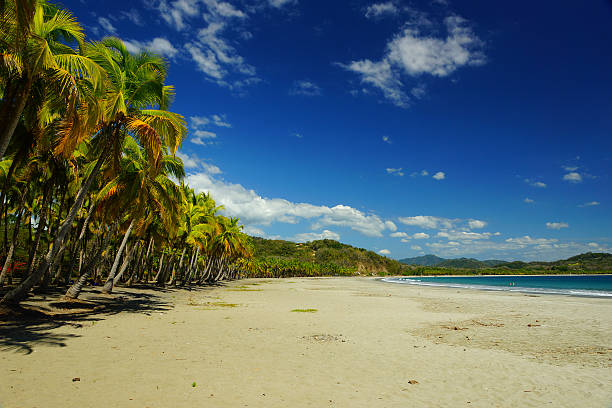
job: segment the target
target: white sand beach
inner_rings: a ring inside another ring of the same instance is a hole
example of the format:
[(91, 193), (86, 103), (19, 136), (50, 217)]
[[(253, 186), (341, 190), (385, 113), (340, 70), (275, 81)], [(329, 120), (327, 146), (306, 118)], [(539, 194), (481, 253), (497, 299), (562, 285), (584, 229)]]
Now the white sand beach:
[[(17, 324), (0, 323), (0, 407), (111, 407), (545, 407), (611, 407), (612, 401), (612, 301), (605, 299), (532, 295), (396, 285), (365, 278), (280, 279), (276, 280), (244, 280), (217, 287), (162, 291), (118, 288), (116, 300), (104, 311), (68, 320), (61, 319)], [(90, 291), (83, 297), (102, 302), (110, 301)]]

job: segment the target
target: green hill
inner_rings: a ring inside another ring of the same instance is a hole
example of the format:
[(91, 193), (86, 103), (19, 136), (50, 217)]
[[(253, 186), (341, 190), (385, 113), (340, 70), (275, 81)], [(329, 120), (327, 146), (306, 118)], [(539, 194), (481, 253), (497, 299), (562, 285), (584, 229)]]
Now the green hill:
[(356, 274), (400, 275), (402, 271), (403, 265), (396, 261), (362, 248), (358, 248), (332, 240), (319, 240), (306, 243), (298, 243), (281, 240), (270, 240), (252, 236), (255, 257), (259, 259), (272, 259), (295, 260), (302, 262), (311, 262), (318, 265), (331, 264), (353, 269)]
[(434, 266), (442, 262), (447, 261), (447, 259), (443, 258), (433, 255), (425, 255), (423, 256), (415, 257), (411, 258), (407, 258), (399, 260), (399, 262), (404, 264), (411, 265), (430, 266)]
[(433, 255), (428, 255), (396, 261), (365, 249), (355, 247), (332, 240), (321, 240), (304, 243), (298, 243), (282, 240), (272, 240), (256, 237), (252, 237), (255, 258), (262, 260), (279, 260), (304, 262), (321, 266), (326, 265), (336, 265), (345, 269), (350, 273), (372, 275), (466, 274), (507, 274), (516, 273), (520, 274), (547, 273), (583, 272), (608, 271), (612, 270), (612, 254), (604, 253), (586, 253), (563, 260), (551, 262), (533, 262), (489, 260), (482, 261), (471, 258), (446, 259)]
[(495, 267), (506, 262), (507, 261), (491, 260), (480, 261), (473, 258), (467, 258), (447, 259), (432, 255), (426, 255), (424, 256), (410, 258), (406, 258), (399, 261), (404, 264), (411, 265), (428, 266), (432, 266), (446, 268), (462, 268), (477, 269)]

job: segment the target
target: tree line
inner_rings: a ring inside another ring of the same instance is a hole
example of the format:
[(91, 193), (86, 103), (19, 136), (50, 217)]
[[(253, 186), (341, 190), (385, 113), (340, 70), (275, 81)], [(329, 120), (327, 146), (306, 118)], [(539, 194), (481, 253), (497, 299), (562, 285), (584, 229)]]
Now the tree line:
[(0, 5), (0, 216), (2, 231), (0, 286), (8, 286), (0, 301), (4, 305), (20, 303), (34, 287), (43, 289), (51, 285), (67, 285), (66, 298), (76, 299), (88, 282), (100, 282), (103, 292), (111, 293), (116, 283), (199, 284), (238, 277), (237, 260), (252, 257), (252, 248), (237, 219), (223, 216), (212, 197), (204, 193), (197, 194), (184, 182), (185, 172), (182, 161), (175, 154), (188, 133), (184, 117), (170, 109), (175, 89), (166, 83), (168, 64), (163, 58), (148, 51), (130, 53), (119, 38), (108, 37), (98, 41), (86, 41), (84, 30), (72, 13), (43, 0), (4, 0)]

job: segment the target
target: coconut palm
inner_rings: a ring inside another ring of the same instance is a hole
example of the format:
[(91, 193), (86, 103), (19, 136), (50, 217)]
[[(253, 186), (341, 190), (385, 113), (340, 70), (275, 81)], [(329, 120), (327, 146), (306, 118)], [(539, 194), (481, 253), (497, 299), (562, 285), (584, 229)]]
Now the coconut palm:
[[(109, 159), (110, 169), (116, 172), (119, 168), (124, 137), (129, 134), (146, 150), (148, 159), (155, 168), (160, 165), (160, 157), (164, 144), (173, 154), (186, 134), (185, 120), (179, 115), (166, 110), (173, 94), (173, 87), (163, 85), (167, 68), (164, 59), (147, 52), (131, 55), (120, 40), (116, 38), (108, 38), (99, 43), (87, 44), (85, 48), (87, 56), (106, 71), (107, 75), (104, 85), (105, 91), (100, 103), (102, 110), (80, 111), (83, 117), (78, 120), (78, 127), (73, 121), (65, 125), (68, 129), (64, 132), (55, 149), (56, 153), (67, 157), (71, 155), (81, 130), (89, 127), (81, 124), (96, 123), (94, 136), (92, 140), (92, 152), (97, 154), (93, 167), (82, 183), (67, 217), (58, 229), (52, 245), (47, 254), (33, 273), (19, 286), (5, 295), (0, 303), (15, 303), (23, 299), (49, 267), (70, 230), (77, 214), (82, 206), (90, 187), (103, 165)], [(75, 133), (77, 127), (82, 129)]]

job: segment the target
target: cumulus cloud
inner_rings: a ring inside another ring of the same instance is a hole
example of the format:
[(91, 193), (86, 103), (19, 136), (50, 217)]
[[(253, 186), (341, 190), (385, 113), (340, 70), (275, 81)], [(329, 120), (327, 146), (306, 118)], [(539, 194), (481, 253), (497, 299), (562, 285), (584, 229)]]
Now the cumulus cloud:
[(445, 179), (445, 173), (443, 172), (436, 172), (432, 177), (437, 180), (441, 180)]
[(399, 14), (400, 11), (396, 5), (393, 2), (390, 1), (382, 3), (376, 3), (371, 5), (367, 7), (365, 15), (368, 18), (378, 18), (378, 17), (391, 15), (391, 16)]
[[(338, 64), (343, 68), (358, 75), (363, 83), (379, 89), (387, 99), (397, 106), (407, 108), (410, 104), (410, 98), (404, 90), (403, 77), (417, 78), (423, 75), (429, 75), (435, 77), (446, 77), (458, 69), (465, 66), (477, 66), (485, 63), (485, 57), (482, 51), (483, 43), (474, 33), (466, 20), (458, 16), (449, 16), (443, 21), (446, 29), (446, 37), (438, 38), (433, 36), (433, 30), (430, 34), (423, 32), (423, 26), (426, 19), (420, 18), (417, 23), (411, 24), (387, 43), (385, 54), (380, 61), (374, 61), (367, 59), (353, 61), (347, 64)], [(417, 92), (418, 97), (422, 97), (423, 92)]]
[(389, 174), (397, 176), (404, 176), (403, 169), (401, 168), (387, 168), (386, 170), (387, 174)]
[(246, 234), (251, 236), (264, 237), (266, 236), (265, 232), (260, 228), (253, 226), (244, 226), (243, 232)]
[(391, 221), (385, 221), (385, 225), (388, 230), (393, 232), (398, 230), (396, 224)]
[(399, 238), (410, 238), (410, 235), (404, 232), (394, 232), (390, 234), (390, 237)]
[(322, 94), (322, 90), (318, 85), (311, 81), (307, 80), (294, 81), (294, 82), (289, 92), (290, 95), (314, 96), (318, 96)]
[(377, 252), (380, 254), (383, 255), (389, 255), (392, 253), (387, 249), (383, 249)]
[(450, 231), (441, 231), (437, 233), (437, 237), (445, 238), (449, 240), (458, 241), (471, 240), (475, 240), (490, 239), (492, 235), (491, 233), (479, 233), (463, 231), (456, 231), (452, 230)]
[(481, 229), (483, 228), (488, 224), (484, 221), (472, 219), (471, 219), (468, 221), (468, 225), (470, 229)]
[(398, 220), (402, 223), (406, 225), (419, 227), (429, 229), (435, 229), (444, 228), (448, 229), (452, 228), (456, 220), (453, 220), (445, 218), (432, 216), (415, 216), (413, 217), (399, 217)]
[(421, 251), (422, 249), (422, 247), (417, 245), (412, 245), (410, 248), (413, 250), (417, 251)]
[(332, 207), (315, 205), (307, 203), (296, 203), (280, 198), (265, 198), (259, 195), (255, 191), (246, 189), (242, 185), (229, 183), (217, 179), (204, 172), (198, 172), (187, 177), (187, 182), (198, 192), (210, 192), (218, 203), (224, 205), (226, 213), (231, 216), (238, 216), (245, 225), (269, 225), (274, 222), (296, 224), (302, 220), (311, 220), (313, 229), (320, 229), (326, 226), (336, 226), (349, 228), (367, 236), (382, 237), (384, 231), (393, 230), (395, 224), (386, 222), (376, 215), (366, 213), (346, 205), (337, 205)]
[(564, 222), (547, 222), (545, 226), (549, 229), (559, 230), (563, 228), (568, 228), (569, 226), (570, 225)]
[(178, 50), (165, 38), (161, 37), (157, 37), (148, 42), (142, 42), (134, 40), (123, 40), (127, 50), (131, 53), (138, 53), (144, 50), (148, 50), (158, 55), (165, 57), (172, 58), (178, 54)]
[(441, 217), (419, 215), (421, 216), (405, 217), (398, 217), (399, 222), (405, 225), (429, 229), (436, 229), (446, 231), (468, 231), (474, 229), (483, 229), (488, 224), (484, 221), (475, 219), (452, 219)]
[(547, 186), (546, 184), (540, 181), (536, 181), (529, 179), (525, 179), (524, 181), (531, 186), (541, 188), (546, 188)]
[(568, 173), (563, 176), (563, 180), (572, 183), (579, 183), (583, 181), (583, 179), (580, 173), (575, 172), (572, 172)]
[(308, 242), (310, 241), (327, 239), (338, 241), (340, 240), (340, 235), (336, 233), (329, 230), (324, 230), (320, 233), (313, 232), (311, 233), (305, 233), (297, 234), (292, 240), (299, 242)]
[(199, 169), (203, 170), (207, 173), (213, 175), (223, 174), (221, 170), (218, 166), (216, 166), (198, 158), (198, 156), (194, 154), (190, 155), (186, 153), (180, 151), (175, 154), (182, 160), (186, 169)]
[(431, 237), (426, 233), (420, 232), (421, 233), (416, 233), (412, 235), (412, 238), (415, 239), (427, 239)]

